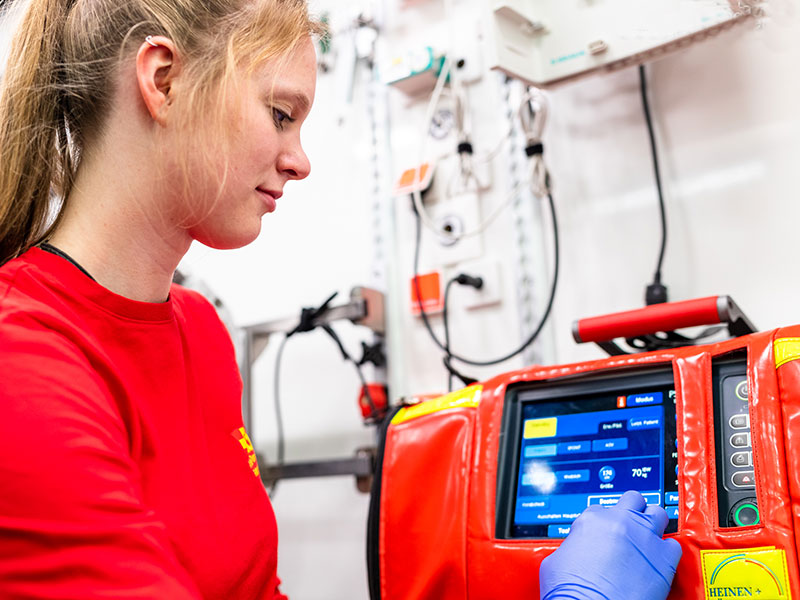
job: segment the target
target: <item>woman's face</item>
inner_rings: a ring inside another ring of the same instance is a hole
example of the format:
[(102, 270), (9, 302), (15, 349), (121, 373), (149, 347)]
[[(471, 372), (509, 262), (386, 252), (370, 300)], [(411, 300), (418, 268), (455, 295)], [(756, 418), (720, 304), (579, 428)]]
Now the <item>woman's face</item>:
[[(226, 139), (218, 151), (226, 156), (214, 157), (212, 163), (201, 161), (203, 165), (216, 164), (220, 172), (209, 176), (192, 168), (192, 190), (193, 216), (188, 218), (187, 231), (193, 239), (214, 248), (238, 248), (251, 242), (259, 235), (262, 215), (274, 211), (287, 181), (306, 178), (310, 171), (310, 163), (301, 146), (300, 129), (312, 105), (316, 83), (316, 58), (313, 44), (310, 38), (299, 45), (277, 70), (269, 64), (242, 80), (222, 110), (228, 111)], [(226, 173), (220, 188), (219, 173)]]

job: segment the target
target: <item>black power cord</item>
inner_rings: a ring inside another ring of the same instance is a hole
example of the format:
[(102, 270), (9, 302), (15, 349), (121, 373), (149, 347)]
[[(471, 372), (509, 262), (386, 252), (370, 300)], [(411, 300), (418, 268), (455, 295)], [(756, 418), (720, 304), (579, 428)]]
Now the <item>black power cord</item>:
[(450, 279), (446, 285), (445, 290), (443, 308), (443, 322), (445, 342), (445, 356), (443, 360), (445, 366), (448, 371), (448, 392), (453, 391), (453, 376), (458, 377), (465, 387), (477, 381), (462, 374), (455, 369), (451, 363), (452, 354), (451, 353), (449, 323), (448, 318), (449, 296), (451, 288), (454, 283), (458, 283), (461, 285), (467, 285), (477, 290), (483, 289), (483, 279), (480, 277), (475, 277), (461, 272), (459, 275)]
[[(339, 337), (329, 324), (318, 324), (314, 321), (324, 314), (337, 293), (333, 293), (319, 308), (302, 308), (299, 324), (285, 335), (281, 342), (276, 355), (274, 371), (274, 381), (273, 393), (277, 434), (276, 464), (281, 467), (285, 462), (285, 436), (281, 402), (280, 397), (280, 367), (285, 346), (288, 339), (296, 333), (307, 332), (320, 327), (333, 339), (345, 360), (353, 363), (357, 372), (366, 399), (370, 407), (371, 416), (367, 422), (380, 422), (384, 413), (376, 407), (372, 397), (361, 367), (367, 362), (371, 362), (377, 366), (383, 366), (386, 362), (380, 344), (368, 345), (362, 342), (363, 357), (358, 362), (346, 351)], [(277, 485), (277, 480), (270, 485), (269, 496), (274, 497)]]
[[(315, 320), (325, 313), (338, 292), (334, 292), (317, 308), (303, 308), (297, 325), (285, 335), (280, 345), (276, 356), (274, 378), (274, 403), (277, 432), (277, 465), (283, 465), (285, 457), (285, 437), (283, 425), (282, 411), (279, 392), (280, 365), (287, 340), (295, 334), (313, 330), (317, 325)], [(277, 482), (274, 482), (270, 490), (270, 494), (274, 493)]]
[(644, 65), (639, 65), (640, 88), (643, 108), (649, 136), (653, 166), (659, 201), (662, 237), (657, 265), (652, 284), (647, 286), (645, 299), (647, 305), (662, 303), (666, 302), (668, 298), (667, 288), (661, 283), (662, 267), (665, 255), (667, 236), (667, 228), (665, 207), (657, 148), (648, 99), (646, 74)]
[(476, 360), (458, 355), (450, 351), (447, 344), (442, 343), (438, 338), (432, 328), (427, 314), (424, 309), (419, 282), (419, 262), (422, 226), (420, 216), (415, 210), (416, 224), (416, 233), (413, 281), (419, 310), (425, 327), (434, 343), (445, 352), (448, 357), (472, 366), (492, 366), (506, 361), (522, 352), (535, 341), (543, 328), (551, 312), (554, 301), (558, 279), (560, 258), (558, 229), (556, 213), (553, 197), (548, 185), (547, 196), (551, 214), (553, 230), (554, 252), (554, 270), (550, 294), (545, 311), (537, 327), (523, 343), (520, 347), (509, 353), (496, 359), (486, 360)]
[(382, 416), (379, 412), (374, 402), (372, 397), (361, 367), (367, 360), (356, 361), (345, 349), (340, 339), (329, 324), (324, 324), (320, 327), (331, 337), (338, 347), (344, 360), (350, 362), (354, 365), (363, 388), (365, 397), (370, 408), (370, 422), (377, 420), (379, 421)]

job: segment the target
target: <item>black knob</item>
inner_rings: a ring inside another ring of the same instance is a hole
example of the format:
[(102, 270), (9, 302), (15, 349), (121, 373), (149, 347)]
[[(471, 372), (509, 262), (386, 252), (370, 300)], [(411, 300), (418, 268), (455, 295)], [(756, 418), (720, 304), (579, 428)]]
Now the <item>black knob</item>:
[(736, 503), (731, 509), (729, 516), (729, 526), (744, 527), (760, 523), (760, 514), (757, 506), (757, 502), (755, 498), (746, 498)]

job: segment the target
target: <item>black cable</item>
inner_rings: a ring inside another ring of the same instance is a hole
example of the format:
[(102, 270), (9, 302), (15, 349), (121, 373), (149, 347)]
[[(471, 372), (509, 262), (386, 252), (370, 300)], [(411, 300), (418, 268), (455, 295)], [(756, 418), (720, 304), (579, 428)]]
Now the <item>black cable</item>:
[(382, 416), (378, 414), (378, 410), (374, 402), (365, 379), (361, 365), (358, 361), (354, 360), (344, 347), (340, 338), (328, 323), (320, 326), (333, 340), (337, 345), (345, 361), (351, 362), (355, 367), (364, 390), (365, 397), (368, 403), (372, 417), (378, 419)]
[[(280, 368), (283, 353), (287, 340), (293, 335), (289, 332), (281, 341), (276, 355), (274, 371), (274, 388), (273, 392), (277, 434), (277, 453), (276, 464), (281, 467), (285, 461), (285, 437), (281, 403), (280, 398)], [(382, 416), (379, 412), (373, 400), (360, 364), (351, 357), (347, 352), (338, 336), (329, 325), (325, 324), (320, 326), (335, 341), (345, 360), (352, 362), (356, 369), (360, 381), (363, 387), (365, 396), (370, 407), (372, 419), (379, 421)], [(274, 480), (271, 485), (269, 491), (270, 498), (274, 497), (278, 481)]]
[[(277, 432), (277, 466), (283, 466), (285, 458), (285, 437), (280, 399), (280, 366), (284, 349), (288, 339), (298, 333), (310, 332), (317, 327), (321, 327), (337, 345), (342, 355), (344, 360), (352, 362), (355, 367), (371, 412), (368, 422), (378, 422), (384, 416), (378, 410), (374, 402), (361, 367), (365, 362), (372, 361), (378, 366), (380, 351), (375, 347), (362, 344), (364, 355), (361, 361), (357, 361), (347, 352), (338, 336), (328, 323), (317, 324), (317, 320), (327, 312), (330, 304), (338, 293), (334, 291), (319, 308), (303, 308), (298, 324), (284, 336), (278, 349), (275, 362), (274, 381), (274, 403)], [(270, 497), (274, 495), (277, 485), (277, 480), (272, 482), (268, 492)]]
[(483, 279), (464, 273), (459, 273), (458, 275), (450, 279), (446, 285), (444, 297), (443, 310), (443, 322), (446, 348), (443, 362), (445, 367), (448, 372), (448, 392), (452, 392), (453, 381), (453, 377), (457, 377), (465, 387), (478, 382), (476, 379), (465, 375), (456, 370), (451, 363), (452, 356), (450, 340), (448, 313), (450, 289), (454, 283), (470, 286), (477, 290), (483, 289)]
[(456, 278), (451, 278), (447, 283), (445, 289), (443, 308), (443, 315), (444, 337), (445, 338), (444, 345), (444, 350), (449, 356), (450, 342), (448, 319), (448, 303), (450, 290), (455, 282), (456, 284)]
[[(279, 383), (280, 373), (280, 367), (283, 353), (286, 343), (290, 336), (286, 335), (282, 340), (278, 349), (275, 362), (274, 373), (274, 386), (273, 393), (277, 432), (277, 465), (280, 466), (284, 464), (285, 454), (285, 439), (282, 412), (279, 393), (280, 391)], [(272, 482), (268, 493), (271, 499), (274, 496), (277, 485), (277, 480)]]
[[(286, 334), (281, 342), (276, 356), (274, 378), (274, 403), (277, 432), (277, 462), (279, 466), (284, 464), (285, 454), (285, 439), (279, 391), (280, 367), (284, 348), (288, 339), (297, 333), (312, 331), (316, 326), (315, 320), (327, 311), (331, 302), (339, 292), (333, 292), (319, 308), (302, 308), (301, 316), (297, 326)], [(274, 482), (269, 493), (273, 493), (277, 482)]]
[[(445, 348), (446, 360), (452, 356), (450, 352), (450, 340), (448, 318), (448, 309), (449, 293), (452, 286), (456, 281), (456, 278), (451, 278), (446, 285), (445, 290), (443, 308), (443, 318), (444, 336), (445, 340), (444, 344)], [(453, 378), (454, 374), (448, 368), (448, 392), (451, 392), (453, 388)]]
[(277, 465), (283, 465), (285, 457), (285, 440), (282, 413), (279, 392), (280, 366), (284, 349), (289, 336), (285, 336), (282, 340), (278, 349), (275, 362), (274, 385), (274, 395), (275, 411), (277, 431)]
[(451, 352), (437, 337), (433, 331), (423, 305), (419, 283), (419, 259), (421, 243), (421, 217), (415, 210), (416, 222), (416, 235), (414, 265), (414, 275), (413, 279), (420, 315), (427, 330), (435, 344), (441, 349), (449, 354), (449, 356), (466, 364), (477, 366), (490, 366), (504, 362), (524, 351), (539, 335), (551, 312), (554, 301), (559, 272), (559, 240), (556, 213), (552, 194), (549, 190), (547, 195), (552, 219), (554, 246), (554, 271), (550, 296), (544, 313), (537, 327), (519, 348), (508, 354), (496, 359), (479, 361), (460, 356)]
[(667, 239), (667, 227), (665, 207), (657, 148), (648, 99), (646, 74), (644, 65), (639, 66), (640, 87), (643, 109), (649, 136), (653, 166), (659, 202), (662, 236), (657, 266), (654, 274), (653, 285), (648, 287), (647, 296), (647, 303), (652, 304), (666, 301), (666, 288), (661, 285), (661, 277)]

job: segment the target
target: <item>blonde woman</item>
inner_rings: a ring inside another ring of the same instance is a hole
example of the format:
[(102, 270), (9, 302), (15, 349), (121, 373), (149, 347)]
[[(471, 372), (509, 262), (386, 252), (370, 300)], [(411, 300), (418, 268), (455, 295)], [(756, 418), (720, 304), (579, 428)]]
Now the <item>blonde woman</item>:
[(262, 216), (274, 210), (287, 182), (308, 176), (310, 165), (300, 145), (300, 129), (314, 98), (316, 65), (311, 36), (320, 32), (302, 0), (30, 0), (11, 50), (0, 101), (0, 409), (0, 598), (283, 599), (276, 574), (277, 538), (275, 521), (241, 417), (241, 385), (230, 341), (213, 308), (198, 295), (171, 284), (173, 272), (193, 239), (216, 248), (242, 247), (258, 235)]

